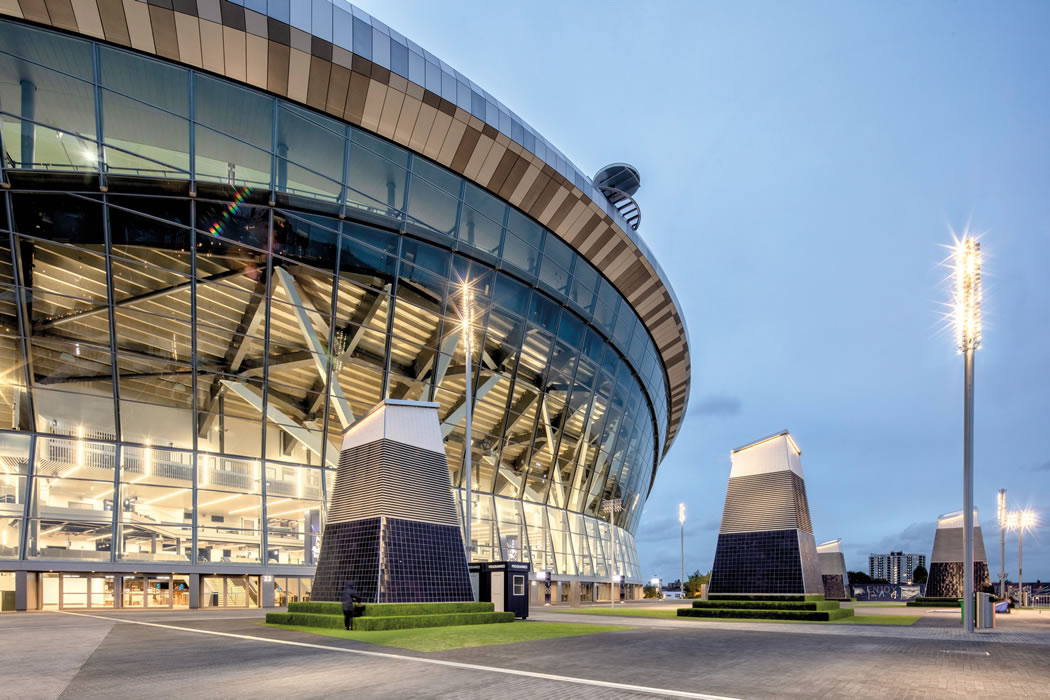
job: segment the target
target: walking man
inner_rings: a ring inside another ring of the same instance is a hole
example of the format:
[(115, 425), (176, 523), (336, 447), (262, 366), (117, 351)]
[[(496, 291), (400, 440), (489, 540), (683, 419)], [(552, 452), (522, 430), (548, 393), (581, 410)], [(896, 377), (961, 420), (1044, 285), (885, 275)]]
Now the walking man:
[(347, 579), (341, 594), (341, 600), (344, 617), (344, 625), (346, 630), (351, 630), (353, 627), (353, 619), (355, 611), (355, 606), (360, 603), (360, 598), (351, 580)]

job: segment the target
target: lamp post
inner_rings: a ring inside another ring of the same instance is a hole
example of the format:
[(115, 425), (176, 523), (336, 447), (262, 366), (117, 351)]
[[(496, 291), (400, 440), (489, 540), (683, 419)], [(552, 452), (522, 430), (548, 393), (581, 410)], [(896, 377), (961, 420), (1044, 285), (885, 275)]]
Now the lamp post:
[(1026, 510), (1017, 512), (1010, 514), (1010, 526), (1018, 529), (1018, 606), (1022, 606), (1024, 601), (1023, 596), (1022, 561), (1022, 537), (1024, 529), (1034, 527), (1036, 523), (1036, 518), (1034, 513)]
[(471, 528), (472, 524), (472, 416), (473, 411), (472, 390), (472, 374), (474, 307), (473, 291), (468, 282), (464, 280), (461, 291), (463, 307), (461, 317), (465, 351), (465, 428), (463, 461), (466, 486), (465, 492), (466, 504), (464, 517), (466, 554), (468, 563), (472, 560), (473, 545)]
[(1005, 587), (1005, 531), (1007, 523), (1007, 510), (1006, 489), (1000, 489), (998, 493), (998, 519), (1000, 527), (1001, 545), (1001, 563), (999, 575), (1000, 583), (999, 595), (1004, 600), (1006, 596)]
[(981, 344), (981, 243), (971, 236), (965, 235), (953, 247), (953, 320), (957, 335), (957, 348), (964, 356), (964, 459), (963, 482), (964, 570), (964, 597), (963, 613), (964, 631), (974, 632), (973, 604), (974, 592), (973, 471), (974, 373), (974, 352)]
[(610, 596), (610, 602), (611, 608), (615, 608), (615, 591), (617, 579), (615, 572), (615, 558), (614, 523), (614, 514), (622, 510), (622, 500), (618, 498), (614, 499), (602, 499), (600, 510), (609, 516), (610, 542), (610, 579), (611, 583)]
[(684, 585), (685, 581), (684, 576), (684, 531), (685, 511), (685, 507), (684, 503), (679, 503), (679, 518), (681, 529), (681, 568), (680, 591), (684, 599)]

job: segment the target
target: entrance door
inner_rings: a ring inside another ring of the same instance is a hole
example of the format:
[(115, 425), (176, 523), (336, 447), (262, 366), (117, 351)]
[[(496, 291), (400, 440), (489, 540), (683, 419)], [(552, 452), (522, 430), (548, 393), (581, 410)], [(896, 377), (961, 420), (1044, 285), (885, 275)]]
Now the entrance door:
[(86, 608), (88, 605), (88, 588), (89, 576), (78, 574), (62, 574), (61, 609), (71, 609)]
[(146, 607), (153, 608), (172, 608), (172, 603), (171, 576), (165, 575), (151, 575), (146, 578), (147, 583), (146, 588), (147, 593), (146, 598)]
[(144, 608), (146, 603), (145, 586), (145, 581), (143, 576), (125, 576), (123, 579), (123, 587), (122, 606), (125, 608)]

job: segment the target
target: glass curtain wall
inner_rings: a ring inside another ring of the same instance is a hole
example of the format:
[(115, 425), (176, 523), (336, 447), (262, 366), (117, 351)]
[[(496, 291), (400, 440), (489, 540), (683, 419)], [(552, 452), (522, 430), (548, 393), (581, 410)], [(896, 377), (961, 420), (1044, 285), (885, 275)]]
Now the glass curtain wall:
[[(0, 21), (0, 131), (9, 190), (0, 196), (0, 465), (0, 556), (51, 560), (312, 565), (318, 555), (326, 493), (330, 493), (341, 432), (383, 397), (437, 401), (454, 488), (463, 489), (465, 363), (472, 365), (476, 557), (524, 560), (556, 573), (603, 576), (609, 572), (610, 542), (600, 501), (621, 498), (614, 529), (617, 569), (636, 576), (633, 537), (666, 429), (667, 400), (663, 371), (651, 340), (626, 302), (588, 263), (536, 223), (451, 173), (365, 132), (231, 83), (89, 42)], [(464, 282), (471, 287), (477, 322), (473, 357), (466, 357), (459, 318)]]

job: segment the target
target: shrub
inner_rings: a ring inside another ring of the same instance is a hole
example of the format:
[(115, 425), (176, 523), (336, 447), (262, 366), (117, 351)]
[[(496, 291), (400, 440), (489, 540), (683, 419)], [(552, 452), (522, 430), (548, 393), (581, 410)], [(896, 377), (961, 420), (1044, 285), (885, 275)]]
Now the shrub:
[[(494, 604), (490, 602), (444, 602), (442, 603), (364, 603), (361, 615), (367, 617), (462, 613), (489, 612), (494, 611)], [(343, 615), (342, 606), (340, 602), (324, 602), (313, 601), (301, 603), (289, 603), (288, 612), (323, 614), (328, 615)]]
[(430, 627), (436, 627), (513, 622), (515, 617), (513, 612), (471, 612), (429, 615), (389, 616), (363, 617), (355, 619), (355, 629), (366, 631), (391, 630)]
[(363, 617), (405, 616), (466, 613), (482, 613), (494, 611), (494, 604), (490, 602), (444, 602), (440, 603), (366, 603)]
[(708, 599), (712, 601), (767, 601), (790, 602), (820, 602), (825, 600), (824, 594), (738, 594), (712, 593), (708, 595)]
[[(425, 615), (386, 616), (359, 617), (354, 620), (355, 630), (370, 631), (465, 625), (514, 622), (514, 612), (469, 612)], [(266, 614), (266, 623), (338, 629), (345, 627), (343, 615), (331, 615), (297, 612), (280, 613), (275, 612)]]
[(337, 616), (311, 613), (293, 612), (284, 613), (278, 612), (266, 613), (266, 622), (272, 624), (292, 625), (339, 629), (344, 627), (344, 619), (341, 613)]

